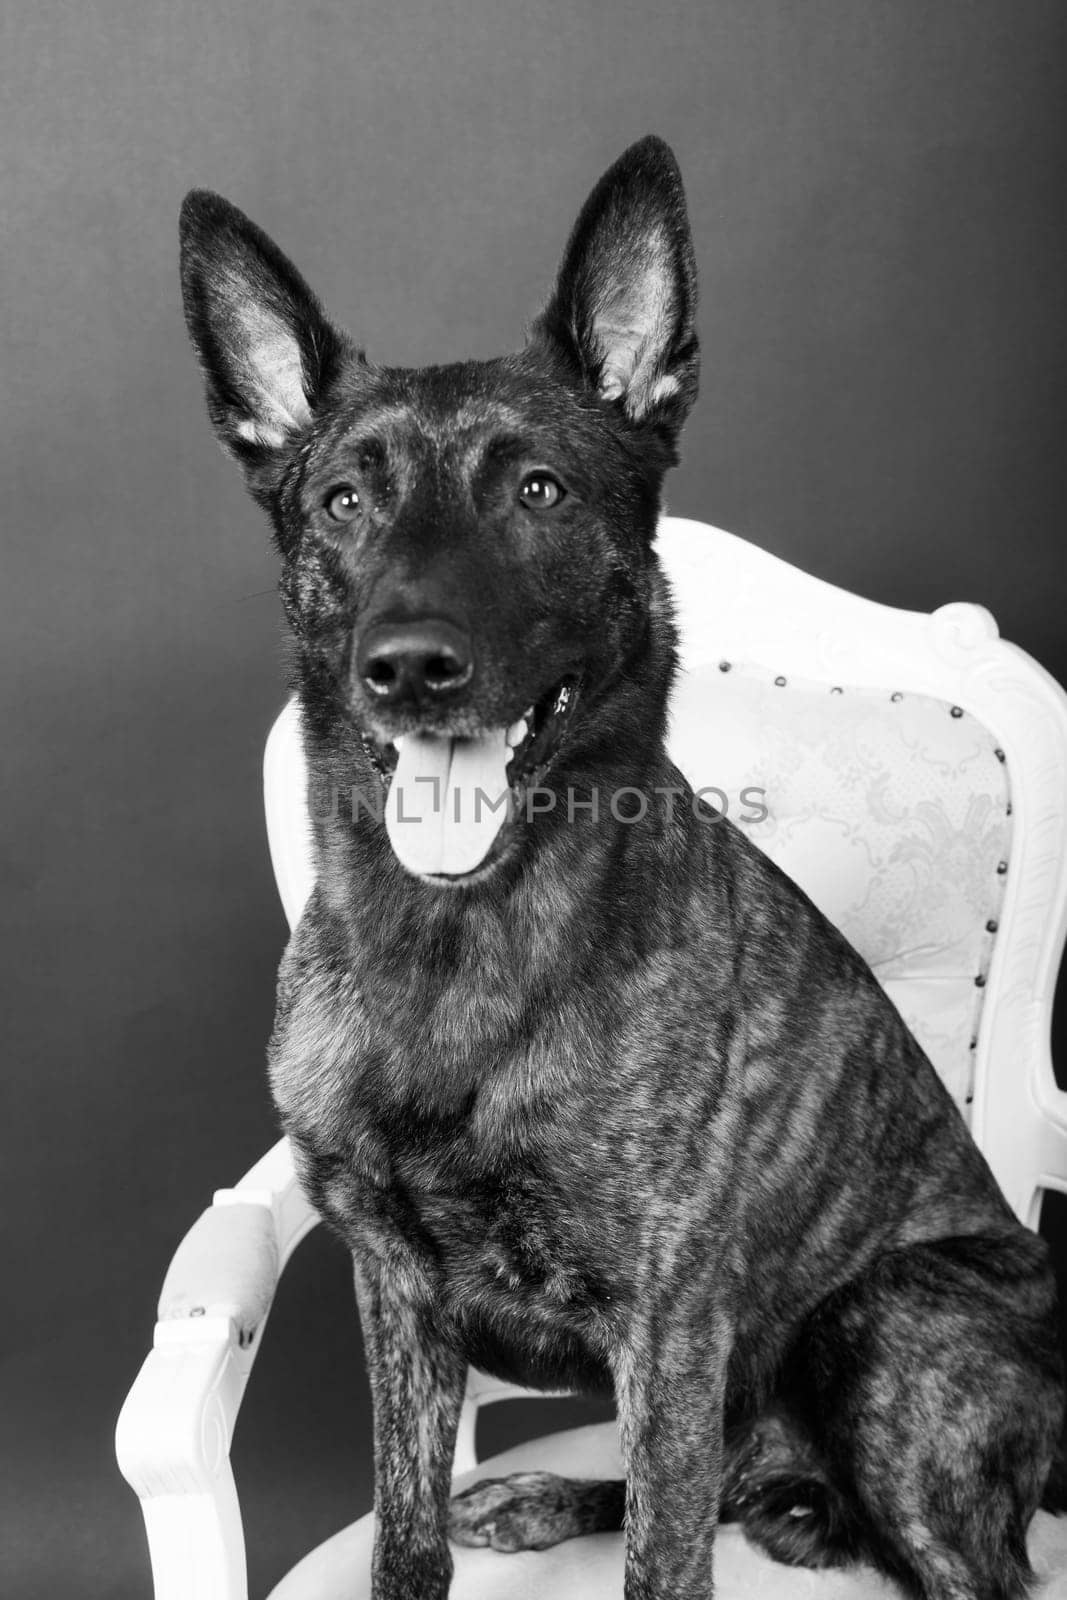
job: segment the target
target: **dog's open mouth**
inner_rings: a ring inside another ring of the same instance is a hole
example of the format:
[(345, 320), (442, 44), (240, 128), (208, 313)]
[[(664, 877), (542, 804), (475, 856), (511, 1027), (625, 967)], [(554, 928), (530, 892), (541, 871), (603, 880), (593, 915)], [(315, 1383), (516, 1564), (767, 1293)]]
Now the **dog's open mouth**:
[(396, 856), (409, 871), (421, 877), (444, 881), (463, 880), (488, 866), (507, 824), (523, 811), (528, 791), (540, 781), (558, 750), (578, 697), (578, 680), (571, 676), (559, 682), (510, 726), (489, 728), (469, 738), (416, 730), (379, 749), (382, 774), (390, 784), (385, 806), (386, 830)]

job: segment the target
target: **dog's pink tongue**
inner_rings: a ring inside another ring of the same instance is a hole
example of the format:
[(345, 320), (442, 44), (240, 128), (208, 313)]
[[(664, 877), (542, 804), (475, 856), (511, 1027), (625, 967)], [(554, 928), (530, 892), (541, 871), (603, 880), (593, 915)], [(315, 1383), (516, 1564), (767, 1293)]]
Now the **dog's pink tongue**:
[(387, 833), (396, 856), (409, 871), (421, 875), (462, 875), (473, 871), (485, 859), (508, 814), (506, 766), (511, 756), (503, 728), (466, 740), (427, 734), (410, 735), (401, 742), (385, 810)]

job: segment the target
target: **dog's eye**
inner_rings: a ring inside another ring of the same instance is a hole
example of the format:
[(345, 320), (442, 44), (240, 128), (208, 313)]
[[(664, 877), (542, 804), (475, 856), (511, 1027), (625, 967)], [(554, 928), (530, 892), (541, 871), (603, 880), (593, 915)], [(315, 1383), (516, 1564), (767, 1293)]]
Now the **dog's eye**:
[(561, 501), (566, 492), (560, 483), (548, 473), (535, 472), (528, 475), (519, 486), (518, 497), (521, 504), (528, 509), (541, 510), (551, 508)]
[(324, 503), (327, 513), (332, 520), (344, 523), (352, 520), (359, 514), (360, 502), (356, 490), (349, 486), (342, 486), (331, 491)]

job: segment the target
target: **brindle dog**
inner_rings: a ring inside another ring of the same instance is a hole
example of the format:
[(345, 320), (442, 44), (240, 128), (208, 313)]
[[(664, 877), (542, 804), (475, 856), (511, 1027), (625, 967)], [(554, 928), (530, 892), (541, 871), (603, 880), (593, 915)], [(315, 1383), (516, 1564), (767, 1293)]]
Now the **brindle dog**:
[[(731, 1518), (778, 1560), (816, 1567), (866, 1560), (924, 1600), (1016, 1600), (1029, 1582), (1025, 1529), (1047, 1490), (1063, 1414), (1054, 1289), (1043, 1244), (1012, 1215), (946, 1091), (864, 962), (804, 894), (730, 823), (712, 824), (664, 753), (664, 727), (676, 650), (671, 599), (654, 550), (661, 483), (697, 388), (694, 267), (680, 174), (668, 147), (651, 137), (628, 149), (591, 194), (569, 242), (554, 293), (516, 356), (411, 371), (374, 366), (328, 320), (296, 271), (260, 231), (220, 197), (194, 192), (183, 207), (183, 289), (216, 429), (274, 524), (314, 794), (317, 886), (283, 961), (270, 1062), (274, 1094), (309, 1194), (352, 1250), (374, 1402), (377, 1524), (373, 1600), (444, 1600), (453, 1570), (447, 1538), (511, 1551), (625, 1523), (627, 1600), (708, 1600), (717, 1521)], [(468, 1363), (529, 1385), (615, 1394), (621, 1421), (626, 1487), (533, 1476), (477, 1487), (450, 1504), (451, 1456)]]

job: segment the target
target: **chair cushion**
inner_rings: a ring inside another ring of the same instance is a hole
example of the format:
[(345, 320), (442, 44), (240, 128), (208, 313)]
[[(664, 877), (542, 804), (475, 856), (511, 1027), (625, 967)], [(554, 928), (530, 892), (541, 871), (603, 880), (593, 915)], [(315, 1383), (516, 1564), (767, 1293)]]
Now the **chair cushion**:
[[(695, 788), (714, 787), (727, 799), (726, 814), (805, 890), (867, 960), (966, 1115), (982, 998), (1010, 855), (1011, 816), (1007, 769), (993, 735), (970, 714), (932, 697), (776, 678), (763, 668), (730, 662), (728, 672), (709, 664), (680, 675), (671, 703), (670, 753)], [(759, 806), (767, 808), (763, 820), (753, 820)]]
[[(455, 1571), (450, 1600), (580, 1600), (621, 1600), (623, 1589), (623, 1535), (599, 1534), (569, 1541), (545, 1551), (507, 1555), (485, 1549), (454, 1548)], [(865, 1568), (819, 1574), (778, 1564), (750, 1546), (736, 1525), (722, 1528), (716, 1545), (716, 1600), (900, 1600), (902, 1590)], [(488, 1460), (456, 1480), (457, 1490), (482, 1479), (519, 1471), (546, 1470), (577, 1477), (616, 1478), (623, 1476), (616, 1425), (609, 1422), (561, 1432), (521, 1445)], [(368, 1515), (331, 1538), (301, 1561), (272, 1592), (268, 1600), (369, 1600), (373, 1517)], [(1067, 1595), (1067, 1520), (1038, 1513), (1029, 1538), (1030, 1556), (1042, 1582), (1031, 1600), (1063, 1600)]]

